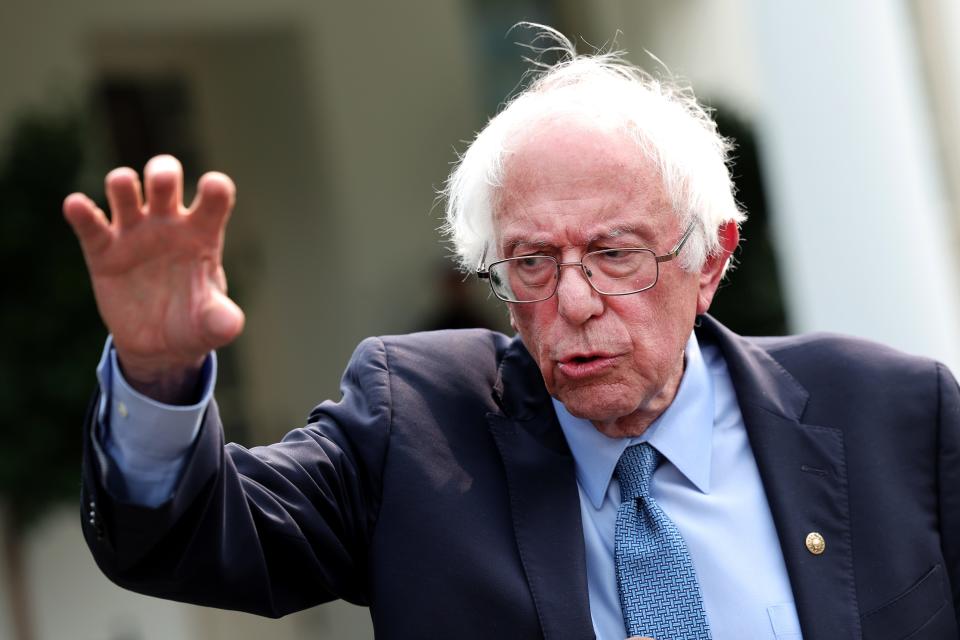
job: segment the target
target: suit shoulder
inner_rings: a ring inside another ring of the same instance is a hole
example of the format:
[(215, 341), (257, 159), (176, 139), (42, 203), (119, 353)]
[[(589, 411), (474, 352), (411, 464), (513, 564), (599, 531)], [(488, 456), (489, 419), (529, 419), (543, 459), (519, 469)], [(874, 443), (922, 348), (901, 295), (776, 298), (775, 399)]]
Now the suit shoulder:
[(937, 363), (930, 358), (909, 354), (886, 345), (861, 338), (829, 332), (817, 332), (793, 336), (745, 338), (750, 342), (763, 350), (794, 375), (807, 373), (815, 375), (827, 372), (861, 375), (900, 375), (913, 376), (921, 374), (929, 375), (935, 372)]
[[(847, 434), (860, 433), (867, 439), (872, 424), (880, 431), (879, 425), (936, 425), (947, 377), (946, 369), (933, 359), (908, 354), (891, 347), (860, 338), (828, 333), (812, 333), (792, 337), (747, 339), (748, 344), (762, 351), (798, 385), (807, 401), (803, 415), (806, 422), (828, 426), (840, 426)], [(883, 431), (891, 441), (901, 442), (898, 438), (890, 435), (912, 433), (909, 429), (891, 428)], [(872, 446), (858, 441), (857, 446), (869, 450)]]
[(408, 378), (428, 377), (433, 378), (450, 377), (459, 379), (479, 377), (491, 382), (495, 379), (500, 364), (511, 342), (510, 338), (500, 333), (484, 329), (456, 329), (421, 332), (401, 335), (383, 336), (377, 339), (382, 342), (387, 364), (392, 374)]
[(498, 332), (480, 328), (473, 329), (449, 329), (418, 332), (406, 334), (379, 336), (388, 352), (401, 352), (421, 355), (427, 357), (433, 356), (446, 358), (451, 356), (462, 355), (498, 357), (505, 351), (510, 342), (510, 338)]

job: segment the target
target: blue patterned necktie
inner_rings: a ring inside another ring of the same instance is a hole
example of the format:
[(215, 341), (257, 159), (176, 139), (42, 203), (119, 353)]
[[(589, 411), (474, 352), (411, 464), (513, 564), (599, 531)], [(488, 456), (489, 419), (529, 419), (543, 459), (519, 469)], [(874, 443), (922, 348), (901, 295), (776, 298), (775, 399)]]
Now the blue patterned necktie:
[(628, 636), (647, 636), (660, 640), (707, 640), (711, 637), (693, 564), (679, 530), (649, 494), (650, 480), (662, 456), (648, 442), (628, 447), (618, 462), (616, 473), (620, 486), (622, 501), (617, 513), (615, 537), (615, 562), (621, 607)]

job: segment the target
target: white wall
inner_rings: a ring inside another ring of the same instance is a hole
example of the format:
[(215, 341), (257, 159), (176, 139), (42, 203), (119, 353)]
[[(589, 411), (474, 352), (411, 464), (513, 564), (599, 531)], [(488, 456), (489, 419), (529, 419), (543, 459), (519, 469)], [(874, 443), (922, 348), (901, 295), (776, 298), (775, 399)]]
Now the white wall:
[(754, 0), (754, 17), (762, 74), (761, 142), (772, 191), (775, 228), (783, 262), (792, 325), (799, 331), (824, 329), (865, 336), (912, 352), (938, 358), (957, 370), (960, 366), (960, 327), (956, 321), (960, 308), (954, 228), (936, 145), (916, 35), (904, 4), (895, 0), (843, 2), (770, 3)]

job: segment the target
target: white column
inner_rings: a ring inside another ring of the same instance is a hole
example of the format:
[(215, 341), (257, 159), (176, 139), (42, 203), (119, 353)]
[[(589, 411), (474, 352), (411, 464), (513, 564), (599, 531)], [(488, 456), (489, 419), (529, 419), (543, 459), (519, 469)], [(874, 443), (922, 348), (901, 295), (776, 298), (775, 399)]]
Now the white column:
[(761, 82), (760, 133), (793, 330), (830, 330), (859, 335), (944, 361), (956, 371), (960, 368), (960, 333), (957, 260), (945, 190), (911, 16), (902, 2), (893, 0), (779, 2), (752, 0)]

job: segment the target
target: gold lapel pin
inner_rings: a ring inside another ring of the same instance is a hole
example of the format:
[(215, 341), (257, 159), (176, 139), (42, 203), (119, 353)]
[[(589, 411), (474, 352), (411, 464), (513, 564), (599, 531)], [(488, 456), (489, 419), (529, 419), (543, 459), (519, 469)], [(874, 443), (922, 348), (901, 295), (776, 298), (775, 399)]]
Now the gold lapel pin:
[(811, 532), (806, 536), (805, 545), (809, 552), (814, 555), (821, 555), (825, 550), (825, 539), (819, 532)]

